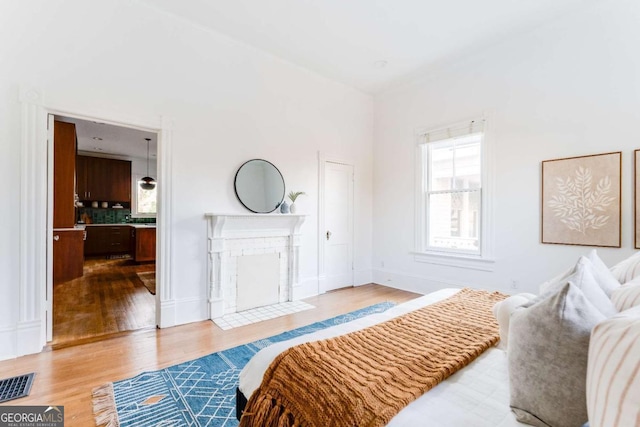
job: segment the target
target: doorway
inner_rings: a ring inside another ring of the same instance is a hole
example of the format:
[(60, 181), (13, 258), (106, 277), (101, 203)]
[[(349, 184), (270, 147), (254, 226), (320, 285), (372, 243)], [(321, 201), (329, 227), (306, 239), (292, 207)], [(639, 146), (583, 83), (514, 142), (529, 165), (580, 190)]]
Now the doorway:
[[(52, 171), (49, 178), (54, 188), (49, 187), (49, 197), (53, 220), (53, 247), (48, 262), (53, 268), (53, 279), (48, 282), (47, 339), (54, 348), (101, 339), (128, 331), (157, 326), (156, 308), (160, 293), (156, 289), (156, 218), (160, 214), (156, 190), (158, 133), (154, 131), (111, 124), (61, 115), (49, 115), (49, 135)], [(61, 195), (73, 190), (73, 217), (63, 223), (59, 222), (59, 212), (67, 209), (67, 203), (56, 203)], [(55, 157), (66, 151), (57, 149), (65, 134), (61, 128), (75, 140), (63, 142), (73, 146), (72, 153), (64, 158)], [(74, 250), (62, 244), (68, 234), (83, 234), (82, 242)], [(60, 190), (59, 177), (68, 175), (70, 168), (73, 174), (72, 188)], [(66, 263), (83, 266), (76, 274), (61, 274)], [(154, 177), (152, 185), (139, 185), (144, 177)]]
[(353, 165), (342, 162), (332, 161), (321, 159), (320, 164), (321, 175), (320, 182), (321, 189), (319, 250), (320, 256), (320, 293), (354, 285), (353, 269), (353, 220), (354, 170)]

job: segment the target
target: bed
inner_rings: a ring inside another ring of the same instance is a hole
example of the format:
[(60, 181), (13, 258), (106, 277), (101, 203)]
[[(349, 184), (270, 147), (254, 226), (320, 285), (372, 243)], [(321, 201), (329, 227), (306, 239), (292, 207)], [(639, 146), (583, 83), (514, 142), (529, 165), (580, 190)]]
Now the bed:
[[(428, 418), (430, 426), (476, 426), (509, 427), (526, 425), (517, 422), (509, 407), (509, 391), (506, 353), (497, 346), (487, 350), (469, 365), (451, 376), (411, 403), (396, 415), (387, 425), (394, 427), (404, 427), (420, 425)], [(260, 386), (264, 373), (278, 354), (290, 347), (303, 343), (342, 335), (374, 325), (448, 298), (461, 290), (449, 288), (437, 291), (394, 307), (383, 313), (376, 314), (321, 330), (314, 333), (272, 345), (258, 352), (240, 373), (238, 392), (239, 414), (244, 401)]]
[[(472, 323), (459, 322), (466, 335), (477, 336), (476, 320), (484, 322), (494, 339), (486, 342), (479, 356), (424, 394), (414, 393), (415, 399), (377, 424), (395, 427), (427, 425), (438, 427), (463, 426), (494, 426), (501, 427), (524, 426), (520, 421), (535, 425), (576, 426), (589, 419), (590, 427), (615, 427), (640, 426), (640, 259), (640, 251), (609, 270), (593, 249), (587, 256), (581, 256), (573, 267), (541, 285), (539, 295), (520, 294), (509, 297), (492, 306), (494, 317), (487, 321), (486, 303), (471, 317)], [(430, 311), (433, 317), (457, 324), (459, 319), (444, 314), (449, 300), (460, 299), (469, 289), (443, 289), (397, 306), (386, 311), (275, 344), (258, 352), (240, 373), (238, 392), (238, 418), (248, 398), (267, 387), (278, 371), (280, 361), (301, 348), (318, 348), (324, 345), (332, 351), (343, 352), (343, 347), (324, 343), (343, 343), (348, 350), (350, 337), (359, 335), (362, 341), (371, 340), (371, 329), (401, 322), (419, 312)], [(314, 371), (317, 378), (325, 373), (316, 369), (318, 353), (308, 352), (279, 377), (282, 388), (296, 390), (288, 400), (278, 400), (283, 394), (257, 393), (249, 405), (241, 424), (254, 425), (257, 420), (272, 421), (271, 412), (266, 413), (255, 402), (281, 410), (274, 425), (295, 423), (300, 411), (293, 413), (285, 406), (292, 403), (298, 407), (317, 406), (319, 417), (333, 421), (337, 416), (326, 418), (326, 405), (299, 398), (299, 391), (315, 399), (318, 388), (332, 395), (343, 396), (330, 387), (296, 387), (299, 372)], [(427, 329), (414, 322), (411, 327), (400, 331), (419, 343), (414, 352), (425, 360), (425, 341), (433, 341), (434, 322)], [(473, 297), (462, 304), (463, 310), (473, 312), (477, 299)], [(496, 345), (494, 322), (496, 318), (502, 340)], [(385, 363), (372, 369), (383, 369), (390, 359), (381, 358), (374, 350), (373, 355)], [(409, 330), (421, 330), (419, 339), (413, 334), (405, 334)], [(349, 415), (350, 411), (338, 410), (332, 414)], [(359, 371), (353, 371), (359, 382), (364, 383)], [(380, 396), (365, 387), (367, 395)], [(385, 388), (377, 391), (388, 396)], [(396, 336), (387, 336), (397, 344)], [(334, 384), (343, 382), (341, 376)]]

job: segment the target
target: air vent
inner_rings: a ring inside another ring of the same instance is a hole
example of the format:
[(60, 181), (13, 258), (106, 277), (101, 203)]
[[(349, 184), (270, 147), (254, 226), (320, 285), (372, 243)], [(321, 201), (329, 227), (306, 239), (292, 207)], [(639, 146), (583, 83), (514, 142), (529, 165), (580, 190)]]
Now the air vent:
[(35, 374), (34, 372), (29, 374), (23, 375), (6, 379), (0, 380), (0, 403), (3, 402), (24, 397), (29, 395)]

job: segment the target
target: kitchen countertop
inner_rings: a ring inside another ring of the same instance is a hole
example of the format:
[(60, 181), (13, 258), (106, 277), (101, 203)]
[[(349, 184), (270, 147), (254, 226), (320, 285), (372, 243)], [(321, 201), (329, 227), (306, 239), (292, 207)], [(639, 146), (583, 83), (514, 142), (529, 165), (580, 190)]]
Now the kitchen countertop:
[(69, 231), (81, 231), (85, 230), (85, 226), (83, 225), (77, 225), (73, 227), (61, 228), (54, 228), (53, 230), (54, 232)]

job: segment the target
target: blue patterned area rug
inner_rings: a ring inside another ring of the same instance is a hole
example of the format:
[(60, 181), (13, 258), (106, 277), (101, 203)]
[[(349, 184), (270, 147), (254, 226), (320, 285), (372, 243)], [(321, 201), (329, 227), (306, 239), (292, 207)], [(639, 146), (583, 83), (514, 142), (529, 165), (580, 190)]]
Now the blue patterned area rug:
[(296, 337), (371, 314), (382, 312), (394, 306), (392, 302), (384, 302), (323, 321), (282, 333), (278, 335), (212, 354), (158, 371), (146, 372), (129, 379), (107, 384), (98, 388), (93, 391), (93, 404), (97, 425), (112, 427), (156, 427), (160, 426), (217, 427), (235, 427), (239, 424), (235, 417), (235, 392), (238, 385), (238, 375), (254, 354), (263, 348), (275, 343)]

